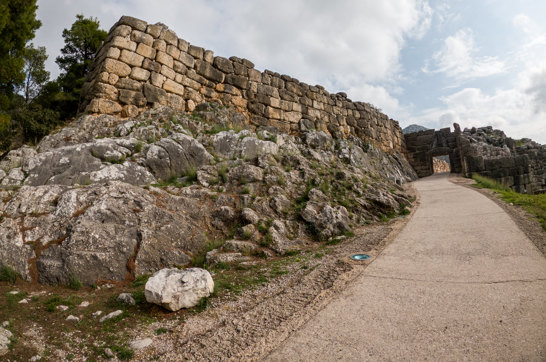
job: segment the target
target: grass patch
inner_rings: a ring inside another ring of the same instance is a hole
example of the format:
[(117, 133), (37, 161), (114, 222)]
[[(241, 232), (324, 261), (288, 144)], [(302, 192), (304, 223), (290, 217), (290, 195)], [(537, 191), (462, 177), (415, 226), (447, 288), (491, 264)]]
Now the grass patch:
[(64, 298), (60, 296), (52, 296), (44, 303), (48, 312), (53, 312), (55, 311), (57, 306), (62, 305), (68, 306), (69, 308), (81, 302), (81, 298), (71, 296), (67, 298)]
[(218, 168), (218, 176), (220, 180), (224, 183), (228, 182), (227, 181), (227, 174), (228, 168), (227, 170), (227, 165), (222, 165), (222, 166)]
[(155, 334), (158, 335), (164, 334), (168, 332), (169, 331), (165, 328), (159, 328), (155, 330)]
[(520, 206), (525, 210), (535, 216), (541, 224), (542, 228), (546, 231), (546, 194), (531, 195), (518, 193), (503, 185), (489, 178), (474, 174), (472, 178), (477, 182), (476, 187), (490, 189), (496, 192), (500, 197), (505, 202)]
[(259, 243), (261, 246), (268, 247), (272, 244), (273, 240), (273, 238), (271, 232), (268, 231), (262, 238)]
[(138, 275), (132, 283), (133, 288), (134, 287), (139, 287), (144, 286), (147, 282), (150, 276), (150, 275), (145, 274), (147, 275)]
[(73, 290), (77, 290), (81, 289), (82, 285), (82, 284), (78, 277), (74, 275), (72, 275), (68, 284), (68, 287)]
[(18, 275), (16, 271), (10, 267), (6, 265), (4, 265), (0, 270), (0, 281), (4, 281), (13, 284), (17, 281)]

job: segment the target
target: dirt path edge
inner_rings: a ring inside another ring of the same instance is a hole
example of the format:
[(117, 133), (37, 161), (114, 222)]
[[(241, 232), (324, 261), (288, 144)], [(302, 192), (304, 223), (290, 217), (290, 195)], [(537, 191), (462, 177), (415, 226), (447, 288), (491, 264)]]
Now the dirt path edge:
[(474, 187), (475, 181), (471, 179), (465, 178), (459, 175), (452, 175), (449, 179), (451, 182), (476, 191), (482, 194), (494, 202), (504, 210), (531, 241), (542, 254), (542, 255), (546, 257), (546, 233), (534, 216), (529, 213), (519, 206), (507, 203), (498, 197), (498, 196), (493, 190)]

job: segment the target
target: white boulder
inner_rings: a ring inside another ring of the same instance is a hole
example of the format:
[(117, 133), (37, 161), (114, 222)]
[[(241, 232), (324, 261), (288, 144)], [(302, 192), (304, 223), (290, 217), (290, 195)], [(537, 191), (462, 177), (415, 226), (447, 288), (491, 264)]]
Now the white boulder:
[(214, 282), (209, 272), (200, 268), (190, 268), (182, 270), (173, 268), (171, 269), (166, 268), (158, 271), (153, 276), (149, 278), (145, 286), (145, 296), (147, 301), (162, 306), (171, 311), (176, 311), (182, 308), (189, 308), (197, 305), (200, 299), (204, 297), (208, 297), (213, 291), (214, 287)]
[(0, 356), (2, 356), (8, 353), (9, 351), (9, 345), (11, 342), (10, 338), (14, 335), (8, 330), (2, 327), (0, 327)]

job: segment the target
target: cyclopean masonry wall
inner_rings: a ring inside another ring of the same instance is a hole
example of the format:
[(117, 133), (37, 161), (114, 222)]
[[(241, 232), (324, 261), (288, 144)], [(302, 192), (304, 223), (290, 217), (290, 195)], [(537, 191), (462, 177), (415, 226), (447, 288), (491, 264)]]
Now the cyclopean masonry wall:
[(201, 102), (219, 100), (225, 105), (234, 107), (246, 116), (249, 124), (256, 126), (273, 126), (284, 132), (298, 132), (303, 129), (314, 128), (338, 137), (356, 136), (388, 152), (405, 152), (405, 141), (398, 123), (368, 104), (361, 102), (352, 102), (344, 93), (330, 94), (321, 86), (311, 86), (291, 77), (266, 70), (262, 73), (254, 68), (254, 64), (246, 59), (215, 57), (212, 51), (191, 45), (162, 24), (151, 25), (139, 19), (123, 16), (112, 28), (106, 40), (99, 51), (82, 90), (80, 110), (88, 113), (119, 114), (124, 117), (134, 117), (145, 109), (159, 105), (168, 105), (177, 110), (192, 111)]
[(459, 124), (454, 124), (454, 133), (448, 127), (438, 131), (428, 130), (406, 134), (407, 158), (419, 177), (430, 176), (433, 172), (433, 157), (446, 154), (450, 156), (450, 165), (452, 173), (461, 173), (465, 176), (470, 177), (475, 173), (492, 178), (518, 192), (527, 193), (545, 192), (546, 186), (546, 145), (541, 145), (528, 139), (524, 139), (517, 142), (507, 136), (500, 130), (495, 130), (491, 127), (484, 127), (460, 130)]

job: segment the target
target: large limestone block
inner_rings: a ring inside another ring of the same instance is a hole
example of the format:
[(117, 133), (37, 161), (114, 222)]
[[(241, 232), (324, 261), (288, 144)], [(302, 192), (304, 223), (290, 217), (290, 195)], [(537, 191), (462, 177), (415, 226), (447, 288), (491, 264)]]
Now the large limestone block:
[(131, 27), (140, 31), (145, 31), (147, 27), (147, 23), (144, 21), (133, 17), (127, 16), (122, 16), (118, 22), (118, 24), (122, 24), (127, 25)]
[(210, 64), (204, 61), (198, 60), (196, 64), (197, 73), (214, 82), (218, 83), (222, 83), (224, 80), (224, 75), (220, 70), (216, 69)]
[(136, 67), (132, 69), (130, 77), (138, 81), (146, 81), (148, 80), (150, 76), (150, 72), (147, 70), (140, 68)]
[(209, 272), (200, 268), (190, 268), (183, 270), (166, 268), (159, 271), (149, 278), (145, 286), (145, 296), (147, 301), (161, 306), (171, 311), (176, 311), (182, 308), (189, 308), (197, 305), (201, 298), (210, 296), (214, 289), (214, 282)]
[(111, 100), (98, 98), (94, 98), (89, 104), (86, 108), (85, 112), (88, 113), (112, 114), (115, 114), (121, 112), (122, 108), (119, 104)]
[(158, 51), (156, 57), (157, 62), (158, 62), (165, 65), (170, 68), (173, 68), (173, 57), (162, 51)]
[(109, 99), (115, 101), (117, 100), (118, 96), (118, 92), (117, 88), (111, 85), (99, 82), (94, 85), (93, 91), (94, 95), (98, 98), (102, 98)]
[(119, 101), (125, 104), (135, 105), (139, 107), (145, 106), (147, 102), (146, 99), (142, 93), (134, 91), (123, 89), (121, 89), (119, 93)]
[(176, 46), (178, 46), (178, 38), (175, 32), (171, 30), (167, 29), (163, 29), (161, 34), (160, 37), (160, 38), (164, 40), (169, 44)]
[(142, 64), (144, 58), (143, 56), (131, 51), (128, 51), (124, 49), (121, 53), (119, 60), (124, 62), (132, 66), (140, 67)]
[(167, 79), (163, 85), (163, 88), (168, 92), (174, 93), (183, 96), (184, 94), (184, 87), (180, 84), (177, 83), (170, 79)]
[(137, 48), (136, 50), (137, 54), (139, 54), (147, 58), (154, 59), (155, 59), (156, 51), (154, 48), (143, 43), (140, 43)]
[(103, 70), (109, 73), (111, 73), (119, 76), (120, 77), (124, 77), (128, 76), (131, 72), (131, 67), (128, 65), (120, 61), (114, 59), (108, 58), (106, 58), (103, 63)]
[(203, 59), (204, 54), (204, 50), (203, 48), (192, 45), (190, 45), (188, 51), (188, 53), (192, 56), (197, 59)]
[(156, 102), (164, 105), (167, 100), (167, 92), (164, 90), (160, 88), (150, 84), (144, 84), (143, 88), (144, 94), (148, 102), (152, 102), (152, 103)]
[[(142, 88), (142, 84), (139, 82), (133, 79), (129, 78), (122, 78), (120, 79), (119, 79), (116, 85), (116, 87), (122, 89), (126, 89), (136, 91), (140, 91)], [(135, 68), (133, 69), (137, 69), (139, 68)]]
[(152, 36), (143, 32), (136, 30), (134, 30), (131, 34), (131, 40), (137, 43), (141, 43), (150, 46), (153, 44), (153, 40), (154, 40)]
[(137, 44), (127, 38), (118, 36), (114, 36), (110, 42), (110, 45), (121, 49), (125, 49), (131, 51), (135, 51), (137, 46)]
[(126, 37), (130, 35), (132, 30), (132, 29), (130, 26), (126, 25), (118, 25), (114, 29), (110, 31), (109, 36), (113, 37), (114, 36)]
[(195, 59), (189, 54), (185, 52), (181, 52), (179, 58), (180, 62), (181, 62), (185, 65), (190, 68), (193, 68), (195, 61)]
[(155, 38), (157, 38), (160, 36), (162, 29), (163, 29), (161, 25), (157, 24), (153, 25), (148, 25), (146, 32), (147, 33), (151, 35)]

